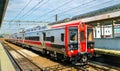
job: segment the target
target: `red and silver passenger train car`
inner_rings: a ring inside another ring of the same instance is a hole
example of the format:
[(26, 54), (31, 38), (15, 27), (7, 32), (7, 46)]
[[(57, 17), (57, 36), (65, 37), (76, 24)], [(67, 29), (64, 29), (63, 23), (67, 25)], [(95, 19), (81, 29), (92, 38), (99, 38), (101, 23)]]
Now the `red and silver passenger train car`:
[(52, 25), (50, 29), (49, 29), (37, 31), (27, 32), (21, 33), (14, 35), (16, 34), (12, 35), (16, 37), (17, 38), (12, 38), (11, 40), (15, 39), (14, 40), (14, 42), (16, 42), (18, 44), (22, 44), (22, 45), (33, 49), (41, 52), (44, 54), (47, 54), (57, 59), (68, 60), (69, 60), (73, 63), (77, 65), (78, 64), (86, 64), (86, 63), (91, 56), (93, 56), (94, 52), (94, 46), (93, 33), (93, 29), (92, 27), (87, 25), (80, 22), (74, 22), (76, 23), (72, 22), (74, 23), (69, 23), (65, 25), (53, 26)]

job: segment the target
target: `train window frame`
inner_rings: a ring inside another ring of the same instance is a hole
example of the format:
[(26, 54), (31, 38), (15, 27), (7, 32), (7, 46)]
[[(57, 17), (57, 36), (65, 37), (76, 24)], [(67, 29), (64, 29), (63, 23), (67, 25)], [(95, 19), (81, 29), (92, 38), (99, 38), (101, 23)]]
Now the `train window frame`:
[(64, 33), (61, 33), (61, 41), (64, 41)]

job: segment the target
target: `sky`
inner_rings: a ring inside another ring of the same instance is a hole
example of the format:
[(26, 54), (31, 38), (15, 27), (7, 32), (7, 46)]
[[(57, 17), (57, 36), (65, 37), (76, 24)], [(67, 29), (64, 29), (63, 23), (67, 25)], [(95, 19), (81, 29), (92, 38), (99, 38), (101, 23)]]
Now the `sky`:
[[(47, 24), (42, 22), (54, 22), (55, 20), (55, 16), (57, 13), (58, 17), (58, 20), (61, 20), (67, 18), (72, 18), (74, 16), (82, 14), (96, 10), (100, 9), (117, 4), (120, 4), (120, 0), (9, 0), (8, 6), (6, 12), (3, 23), (2, 22), (2, 26), (0, 30), (0, 34), (7, 33), (14, 33), (20, 31), (21, 28), (25, 28), (24, 29), (38, 25), (42, 25)], [(26, 22), (21, 22), (23, 21), (39, 21), (43, 23)], [(15, 21), (22, 21), (20, 22), (13, 22)], [(8, 21), (14, 21), (12, 22), (6, 22)]]

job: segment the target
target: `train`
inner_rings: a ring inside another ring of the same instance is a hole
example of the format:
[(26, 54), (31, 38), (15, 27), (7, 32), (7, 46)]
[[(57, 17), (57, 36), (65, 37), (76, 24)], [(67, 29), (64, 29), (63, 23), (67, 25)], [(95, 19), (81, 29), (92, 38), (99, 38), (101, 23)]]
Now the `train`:
[[(63, 61), (65, 60), (69, 60), (72, 64), (77, 65), (83, 65), (87, 64), (88, 60), (94, 55), (94, 45), (93, 28), (89, 25), (84, 24), (86, 23), (78, 22), (68, 22), (67, 24), (55, 25), (51, 26), (50, 28), (39, 30), (33, 31), (35, 30), (27, 30), (23, 32), (19, 33), (12, 34), (11, 37), (12, 38), (6, 39), (6, 40), (13, 43), (24, 46), (25, 47), (33, 49), (38, 51), (45, 55), (47, 55), (54, 58), (54, 59), (58, 59)], [(36, 29), (38, 28), (33, 28)]]

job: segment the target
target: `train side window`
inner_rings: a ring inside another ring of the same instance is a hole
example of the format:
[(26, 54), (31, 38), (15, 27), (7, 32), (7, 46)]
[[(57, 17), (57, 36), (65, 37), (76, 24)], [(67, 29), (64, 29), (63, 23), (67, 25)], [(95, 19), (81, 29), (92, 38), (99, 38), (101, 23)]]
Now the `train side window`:
[(32, 40), (32, 37), (30, 37), (30, 40)]
[(27, 40), (27, 37), (25, 37), (25, 40)]
[(45, 41), (51, 41), (51, 37), (47, 37), (46, 36)]
[(54, 36), (51, 36), (51, 42), (54, 42)]
[(32, 40), (32, 37), (30, 37), (30, 40)]
[(83, 30), (80, 34), (80, 40), (83, 41), (84, 39), (84, 32)]
[(35, 37), (34, 38), (35, 41), (39, 41), (39, 37), (37, 36)]
[(33, 36), (32, 38), (31, 36), (31, 40), (34, 40)]
[(30, 37), (27, 38), (30, 40)]
[(30, 37), (27, 38), (30, 40)]
[(64, 33), (61, 33), (61, 41), (64, 41)]
[(36, 37), (32, 37), (33, 40), (36, 40)]
[(41, 40), (40, 39), (40, 37), (37, 37), (37, 41)]
[(34, 37), (35, 42), (37, 39), (37, 37)]
[(27, 40), (29, 40), (29, 37), (27, 37)]

